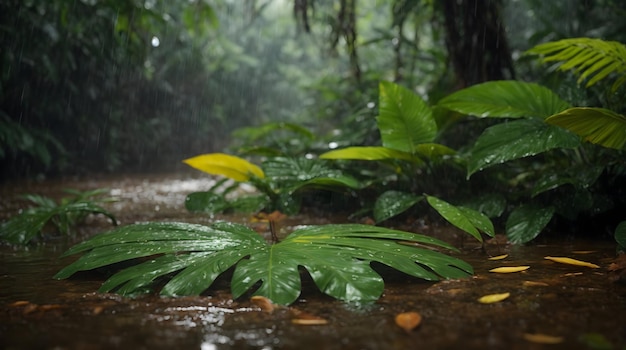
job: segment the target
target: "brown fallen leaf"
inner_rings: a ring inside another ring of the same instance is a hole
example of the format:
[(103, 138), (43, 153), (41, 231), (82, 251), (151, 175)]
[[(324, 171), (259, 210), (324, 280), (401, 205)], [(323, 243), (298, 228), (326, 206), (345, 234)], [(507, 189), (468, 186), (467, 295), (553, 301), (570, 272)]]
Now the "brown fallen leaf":
[(323, 318), (307, 313), (301, 311), (296, 309), (292, 309), (290, 310), (294, 317), (291, 321), (293, 324), (302, 325), (324, 325), (329, 324), (327, 320)]
[(25, 306), (29, 304), (30, 304), (30, 302), (23, 300), (19, 300), (21, 301), (16, 301), (10, 304), (9, 305), (9, 306), (14, 307), (18, 307)]
[(531, 266), (512, 266), (510, 267), (500, 267), (489, 270), (489, 272), (500, 273), (512, 273), (519, 272), (527, 270)]
[(542, 286), (549, 286), (549, 284), (544, 282), (530, 281), (524, 281), (523, 284), (523, 286), (529, 287)]
[(101, 314), (104, 310), (104, 306), (95, 306), (92, 310), (92, 315), (97, 315)]
[(486, 295), (478, 299), (479, 302), (485, 304), (496, 303), (508, 298), (510, 295), (509, 291), (505, 293), (502, 293)]
[(271, 300), (265, 297), (261, 296), (252, 296), (250, 300), (251, 300), (252, 304), (256, 305), (258, 307), (263, 311), (268, 313), (272, 313), (274, 311), (276, 307), (272, 302)]
[(599, 266), (595, 264), (583, 261), (570, 258), (566, 257), (552, 257), (548, 256), (544, 258), (559, 263), (560, 263), (572, 265), (589, 267), (592, 268), (599, 268)]
[(406, 312), (395, 315), (395, 323), (401, 328), (408, 333), (421, 324), (422, 318), (420, 314), (416, 312)]
[(573, 273), (567, 273), (560, 276), (561, 277), (569, 277), (581, 275), (584, 273), (581, 272), (577, 272)]
[(626, 254), (620, 253), (617, 258), (612, 261), (609, 265), (607, 269), (609, 272), (609, 280), (615, 282), (626, 281)]
[(508, 254), (502, 254), (504, 255), (492, 256), (494, 257), (489, 257), (488, 260), (500, 260), (504, 259), (508, 257)]
[(563, 337), (557, 336), (553, 336), (537, 333), (535, 334), (525, 333), (523, 337), (528, 341), (536, 343), (545, 344), (558, 344), (564, 341)]
[(46, 311), (58, 309), (65, 307), (63, 305), (55, 304), (43, 304), (45, 305), (40, 305), (38, 309), (41, 311)]

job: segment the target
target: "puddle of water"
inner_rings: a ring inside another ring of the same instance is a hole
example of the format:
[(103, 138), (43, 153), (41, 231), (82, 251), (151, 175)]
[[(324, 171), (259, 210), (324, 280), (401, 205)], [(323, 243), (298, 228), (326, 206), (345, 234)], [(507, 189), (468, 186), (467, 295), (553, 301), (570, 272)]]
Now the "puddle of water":
[[(472, 264), (476, 273), (472, 278), (434, 283), (421, 281), (381, 268), (387, 282), (384, 295), (375, 303), (367, 305), (345, 304), (320, 294), (306, 277), (301, 298), (289, 308), (279, 309), (270, 314), (262, 311), (245, 298), (232, 301), (227, 280), (219, 280), (205, 295), (197, 297), (165, 298), (145, 296), (134, 299), (95, 292), (107, 276), (100, 272), (83, 273), (68, 280), (56, 281), (50, 277), (72, 260), (57, 257), (76, 240), (54, 239), (43, 245), (25, 250), (0, 246), (0, 348), (10, 349), (45, 348), (90, 349), (129, 348), (271, 349), (386, 349), (429, 348), (559, 349), (590, 348), (588, 342), (594, 337), (603, 339), (619, 350), (626, 346), (626, 286), (610, 282), (606, 268), (615, 256), (615, 245), (610, 242), (570, 239), (553, 244), (525, 246), (487, 245), (487, 252), (492, 255), (510, 254), (505, 260), (493, 261), (474, 244), (466, 241), (459, 257)], [(183, 202), (187, 193), (210, 187), (211, 179), (179, 176), (124, 177), (76, 182), (60, 182), (1, 188), (3, 216), (11, 214), (22, 204), (11, 200), (18, 193), (38, 193), (60, 197), (62, 188), (90, 189), (107, 187), (120, 199), (109, 208), (124, 223), (152, 220), (173, 220), (206, 223), (219, 219), (185, 212)], [(418, 311), (423, 317), (422, 325), (408, 333), (394, 324), (394, 315), (407, 311)], [(560, 264), (545, 260), (544, 256), (568, 256), (600, 265), (598, 269)], [(328, 325), (306, 326), (292, 324), (297, 310), (328, 320)], [(326, 223), (337, 219), (310, 218), (300, 215), (287, 219), (283, 226), (286, 230), (299, 224)], [(549, 345), (531, 343), (523, 336), (536, 333), (562, 337), (561, 344)], [(477, 300), (482, 295), (509, 292), (511, 297), (499, 303), (481, 304)], [(522, 273), (498, 274), (488, 272), (494, 267), (528, 265), (529, 269)], [(107, 223), (94, 220), (78, 238), (111, 228)], [(431, 231), (445, 237), (447, 229), (434, 227)], [(242, 216), (229, 219), (245, 223), (249, 218)]]

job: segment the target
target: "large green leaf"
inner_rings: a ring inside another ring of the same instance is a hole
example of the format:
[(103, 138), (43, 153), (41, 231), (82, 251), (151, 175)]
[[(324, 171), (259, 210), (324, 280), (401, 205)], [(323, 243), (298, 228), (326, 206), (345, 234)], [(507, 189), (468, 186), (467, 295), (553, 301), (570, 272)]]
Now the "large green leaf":
[(587, 141), (596, 144), (609, 148), (619, 149), (623, 149), (626, 142), (626, 117), (607, 109), (579, 107), (580, 108), (571, 108), (551, 116), (546, 119), (547, 123), (560, 126), (569, 130), (577, 134)]
[(405, 211), (423, 199), (423, 196), (418, 196), (411, 193), (390, 190), (381, 194), (375, 201), (373, 212), (375, 222), (379, 223), (397, 215)]
[(483, 194), (475, 195), (470, 199), (463, 202), (462, 206), (473, 209), (482, 213), (491, 218), (494, 217), (499, 217), (503, 213), (506, 208), (507, 203), (506, 199), (502, 194), (498, 193), (485, 193)]
[(439, 101), (438, 106), (462, 113), (479, 117), (504, 117), (508, 118), (529, 117), (544, 118), (567, 109), (570, 105), (549, 89), (538, 84), (515, 81), (492, 81), (469, 87), (451, 94)]
[(522, 119), (496, 125), (486, 129), (476, 142), (471, 152), (468, 167), (468, 176), (476, 172), (491, 166), (515, 159), (535, 155), (556, 148), (574, 148), (580, 145), (580, 140), (578, 136), (566, 130), (535, 119)]
[(483, 214), (475, 210), (465, 207), (458, 207), (453, 205), (434, 196), (426, 196), (428, 203), (451, 224), (468, 233), (478, 240), (482, 242), (481, 231), (493, 237), (495, 233), (493, 225), (490, 219)]
[(557, 41), (540, 44), (527, 51), (526, 53), (544, 55), (543, 62), (561, 62), (559, 69), (564, 71), (574, 69), (574, 73), (579, 75), (578, 84), (590, 77), (585, 87), (590, 87), (599, 81), (605, 78), (612, 73), (620, 74), (622, 79), (618, 79), (613, 86), (613, 92), (626, 81), (623, 79), (626, 75), (626, 46), (620, 42), (612, 41), (608, 41), (592, 38), (580, 37), (582, 38), (570, 38)]
[(554, 213), (554, 207), (545, 207), (531, 203), (527, 203), (520, 206), (511, 212), (507, 220), (505, 227), (507, 236), (510, 241), (517, 244), (528, 242), (535, 238), (545, 227), (551, 219)]
[[(217, 223), (210, 226), (170, 222), (136, 224), (123, 227), (94, 237), (69, 249), (64, 256), (80, 253), (85, 255), (57, 273), (54, 278), (67, 278), (79, 271), (89, 270), (125, 261), (137, 264), (120, 271), (109, 278), (100, 289), (101, 292), (116, 291), (123, 294), (143, 293), (165, 278), (172, 278), (159, 292), (164, 295), (197, 295), (210, 287), (217, 277), (230, 268), (236, 266), (231, 283), (232, 295), (237, 298), (258, 285), (253, 294), (264, 296), (279, 304), (290, 304), (300, 295), (301, 287), (299, 267), (304, 267), (322, 292), (342, 300), (373, 301), (382, 295), (384, 280), (370, 266), (370, 262), (376, 261), (412, 276), (429, 280), (466, 277), (473, 272), (471, 266), (459, 259), (437, 252), (431, 248), (455, 249), (447, 243), (427, 236), (367, 225), (338, 225), (310, 226), (298, 229), (277, 244), (269, 245), (257, 233), (242, 225), (230, 223)], [(427, 249), (407, 244), (411, 242), (431, 247)]]
[(381, 82), (379, 86), (380, 101), (379, 114), (377, 121), (382, 140), (382, 146), (413, 154), (416, 150), (417, 145), (424, 143), (428, 143), (433, 141), (437, 132), (437, 126), (429, 106), (417, 95), (408, 89), (396, 84), (389, 82)]

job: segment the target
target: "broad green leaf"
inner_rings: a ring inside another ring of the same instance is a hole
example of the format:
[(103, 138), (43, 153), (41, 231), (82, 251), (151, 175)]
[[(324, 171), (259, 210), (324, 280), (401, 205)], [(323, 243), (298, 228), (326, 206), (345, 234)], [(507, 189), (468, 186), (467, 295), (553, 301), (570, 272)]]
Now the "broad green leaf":
[(373, 211), (374, 219), (376, 223), (378, 223), (400, 214), (416, 204), (423, 199), (423, 196), (418, 196), (411, 193), (390, 190), (381, 194), (376, 200)]
[(420, 97), (408, 89), (396, 84), (389, 82), (381, 82), (379, 86), (379, 115), (377, 118), (378, 127), (381, 134), (382, 142), (383, 146), (389, 148), (413, 154), (416, 150), (417, 145), (424, 143), (429, 143), (433, 141), (436, 135), (437, 127), (430, 108)]
[(605, 166), (601, 165), (591, 165), (585, 162), (584, 164), (574, 165), (565, 169), (557, 169), (552, 172), (548, 171), (544, 171), (539, 179), (535, 182), (530, 196), (534, 197), (541, 193), (558, 188), (559, 187), (566, 184), (570, 184), (575, 188), (587, 188), (595, 183), (605, 169)]
[(565, 128), (580, 136), (586, 141), (608, 148), (623, 149), (626, 142), (626, 117), (607, 109), (579, 107), (580, 108), (571, 108), (551, 116), (546, 119), (547, 123)]
[(486, 234), (491, 237), (495, 237), (495, 230), (492, 222), (486, 215), (479, 211), (469, 208), (461, 206), (457, 206), (457, 208), (471, 223), (475, 227)]
[(513, 243), (516, 244), (529, 242), (539, 234), (551, 220), (554, 213), (554, 208), (541, 206), (530, 203), (519, 206), (514, 210), (513, 210), (509, 216), (505, 225), (507, 238)]
[(496, 125), (486, 129), (476, 142), (471, 152), (468, 167), (468, 176), (485, 168), (511, 160), (534, 155), (556, 148), (574, 148), (580, 145), (580, 140), (577, 135), (573, 134), (566, 130), (534, 119), (522, 119)]
[[(352, 301), (373, 301), (382, 295), (384, 280), (370, 265), (373, 260), (415, 277), (431, 280), (466, 277), (473, 272), (471, 266), (460, 260), (433, 250), (433, 248), (456, 249), (445, 242), (426, 236), (367, 225), (340, 225), (308, 226), (295, 231), (277, 244), (269, 245), (257, 233), (242, 225), (229, 223), (216, 223), (210, 226), (170, 222), (166, 223), (149, 223), (130, 225), (94, 237), (71, 248), (63, 256), (83, 252), (83, 256), (57, 273), (54, 278), (66, 278), (79, 271), (89, 270), (125, 261), (137, 264), (113, 274), (99, 290), (103, 292), (114, 291), (128, 295), (146, 292), (164, 278), (172, 278), (159, 292), (163, 295), (196, 295), (209, 288), (218, 276), (235, 266), (231, 284), (232, 293), (235, 298), (258, 286), (254, 293), (266, 297), (279, 304), (290, 304), (296, 300), (301, 291), (300, 266), (306, 270), (321, 291), (338, 299)], [(425, 249), (409, 243), (431, 246)]]
[(626, 221), (621, 221), (618, 225), (615, 230), (615, 234), (614, 235), (615, 239), (617, 242), (622, 248), (626, 248)]
[(553, 92), (547, 88), (537, 84), (515, 81), (492, 81), (469, 87), (451, 94), (441, 100), (437, 105), (461, 113), (481, 117), (496, 117), (507, 118), (534, 117), (542, 119), (571, 107), (568, 103), (564, 101)]
[(201, 171), (211, 174), (225, 176), (236, 181), (248, 181), (252, 175), (260, 178), (264, 178), (264, 173), (259, 167), (239, 157), (221, 153), (212, 153), (210, 154), (205, 154), (183, 160), (183, 162), (192, 167)]
[(471, 200), (462, 202), (462, 206), (473, 209), (482, 213), (491, 218), (495, 217), (499, 217), (504, 211), (506, 207), (507, 202), (505, 197), (501, 194), (497, 193), (487, 193), (489, 194), (484, 194), (473, 197)]
[(483, 214), (472, 209), (457, 207), (436, 197), (430, 196), (426, 196), (428, 203), (441, 215), (449, 222), (453, 225), (473, 236), (479, 241), (483, 240), (479, 230), (491, 236), (495, 235), (493, 225), (489, 219)]
[(380, 160), (397, 159), (411, 161), (419, 161), (419, 158), (414, 157), (411, 153), (385, 147), (367, 146), (365, 147), (350, 147), (342, 149), (329, 151), (320, 155), (320, 158), (325, 159), (340, 159), (363, 160)]
[(185, 200), (185, 206), (188, 211), (195, 212), (219, 213), (230, 207), (230, 205), (226, 199), (222, 195), (212, 192), (195, 192), (188, 195)]

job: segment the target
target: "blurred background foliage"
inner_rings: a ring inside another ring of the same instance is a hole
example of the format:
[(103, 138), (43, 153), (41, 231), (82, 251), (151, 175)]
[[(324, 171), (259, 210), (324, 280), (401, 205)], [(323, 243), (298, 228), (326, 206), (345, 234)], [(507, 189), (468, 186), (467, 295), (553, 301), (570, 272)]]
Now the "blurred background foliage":
[[(626, 4), (619, 0), (545, 1), (533, 0), (440, 0), (384, 0), (370, 1), (344, 0), (192, 0), (188, 1), (124, 0), (5, 0), (0, 3), (0, 147), (1, 178), (38, 177), (118, 171), (154, 171), (170, 169), (182, 159), (195, 154), (218, 151), (229, 145), (234, 151), (259, 145), (258, 135), (240, 128), (275, 122), (295, 123), (311, 130), (317, 139), (297, 137), (284, 141), (292, 153), (328, 150), (329, 141), (334, 147), (377, 144), (379, 137), (376, 126), (378, 83), (382, 80), (394, 81), (417, 92), (432, 104), (451, 92), (483, 81), (512, 78), (543, 83), (577, 105), (603, 106), (624, 114), (624, 99), (615, 94), (607, 95), (605, 85), (587, 89), (576, 84), (575, 77), (540, 66), (536, 59), (521, 53), (540, 42), (583, 36), (626, 42)], [(445, 143), (455, 147), (469, 143), (485, 126), (460, 122), (447, 134)], [(288, 142), (307, 142), (305, 146)], [(238, 128), (235, 140), (230, 136)]]

